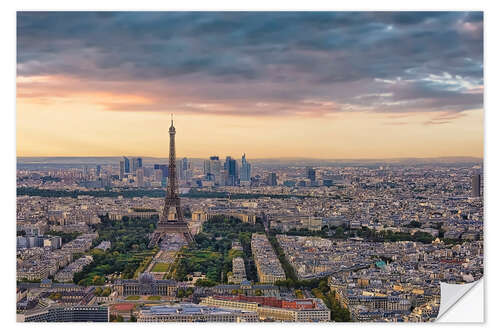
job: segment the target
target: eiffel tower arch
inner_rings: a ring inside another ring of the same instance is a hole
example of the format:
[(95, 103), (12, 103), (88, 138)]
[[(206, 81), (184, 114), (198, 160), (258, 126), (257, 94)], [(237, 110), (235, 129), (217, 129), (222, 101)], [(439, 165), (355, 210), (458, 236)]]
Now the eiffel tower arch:
[[(194, 241), (193, 237), (185, 220), (184, 219), (184, 215), (181, 207), (179, 194), (178, 193), (178, 185), (176, 169), (175, 136), (176, 132), (172, 118), (170, 129), (169, 127), (170, 141), (168, 177), (168, 185), (163, 210), (162, 215), (154, 232), (150, 240), (149, 247), (154, 247), (166, 234), (173, 233), (181, 233), (188, 243)], [(170, 213), (173, 208), (174, 212)]]

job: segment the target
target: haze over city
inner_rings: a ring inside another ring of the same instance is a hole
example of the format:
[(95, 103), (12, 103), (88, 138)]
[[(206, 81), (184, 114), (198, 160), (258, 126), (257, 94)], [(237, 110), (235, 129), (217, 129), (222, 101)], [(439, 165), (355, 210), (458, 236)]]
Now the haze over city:
[(169, 114), (175, 113), (178, 156), (205, 158), (213, 154), (240, 156), (244, 152), (252, 158), (302, 157), (307, 158), (385, 158), (463, 156), (483, 157), (483, 13), (446, 12), (280, 13), (229, 13), (63, 12), (41, 13), (19, 12), (17, 16), (17, 156), (110, 156), (131, 155), (167, 157)]

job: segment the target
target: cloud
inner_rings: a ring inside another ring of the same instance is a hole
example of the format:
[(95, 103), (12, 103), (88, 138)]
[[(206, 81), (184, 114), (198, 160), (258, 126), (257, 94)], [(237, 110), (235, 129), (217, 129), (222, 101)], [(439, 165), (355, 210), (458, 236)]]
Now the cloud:
[(396, 126), (407, 125), (411, 123), (409, 122), (386, 122), (383, 124), (388, 125), (392, 125)]
[(430, 120), (423, 123), (425, 125), (438, 125), (450, 123), (452, 121), (459, 118), (463, 117), (465, 115), (462, 113), (457, 113), (452, 111), (450, 112), (443, 112), (436, 115), (431, 119)]
[[(351, 111), (391, 113), (425, 112), (437, 114), (444, 111), (455, 113), (482, 107), (483, 65), (483, 16), (480, 12), (165, 12), (17, 12), (17, 48), (18, 94), (21, 98), (46, 99), (54, 95), (70, 96), (84, 90), (90, 94), (100, 92), (118, 95), (137, 96), (134, 103), (104, 99), (100, 102), (105, 110), (138, 112), (175, 109), (179, 112), (242, 115), (324, 116), (328, 114)], [(32, 77), (60, 78), (51, 84), (29, 82)]]

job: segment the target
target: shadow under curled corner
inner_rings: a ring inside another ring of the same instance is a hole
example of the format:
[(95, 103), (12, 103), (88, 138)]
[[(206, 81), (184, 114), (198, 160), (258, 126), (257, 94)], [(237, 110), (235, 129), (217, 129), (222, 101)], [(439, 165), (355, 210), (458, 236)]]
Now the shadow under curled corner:
[[(441, 295), (440, 302), (440, 307), (436, 322), (450, 322), (473, 322), (478, 323), (484, 321), (483, 307), (484, 297), (483, 287), (484, 281), (482, 278), (471, 283), (461, 284), (450, 284), (442, 282), (440, 284), (440, 291)], [(481, 293), (467, 300), (467, 304), (462, 304), (466, 299), (468, 294), (472, 294), (471, 290)], [(457, 315), (450, 313), (455, 311), (455, 307), (459, 312)], [(466, 314), (471, 316), (464, 315)]]

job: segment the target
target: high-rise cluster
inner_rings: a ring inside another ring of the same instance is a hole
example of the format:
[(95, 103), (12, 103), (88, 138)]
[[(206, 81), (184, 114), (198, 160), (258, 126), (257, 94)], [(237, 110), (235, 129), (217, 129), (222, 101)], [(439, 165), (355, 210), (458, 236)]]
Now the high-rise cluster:
[[(147, 188), (151, 187), (155, 188), (167, 186), (167, 181), (169, 173), (169, 164), (164, 164), (156, 163), (152, 165), (144, 165), (142, 157), (124, 157), (119, 163), (119, 173), (118, 178), (123, 186), (130, 187), (134, 187)], [(176, 173), (181, 184), (189, 183), (193, 175), (191, 161), (186, 158), (176, 161)]]
[(124, 179), (126, 175), (128, 175), (133, 174), (137, 176), (138, 173), (144, 175), (143, 165), (143, 161), (141, 157), (131, 157), (133, 158), (123, 156), (123, 161), (120, 161), (119, 172), (119, 179), (122, 180)]
[(209, 160), (205, 160), (203, 166), (204, 180), (211, 182), (217, 186), (233, 186), (250, 184), (251, 178), (251, 164), (246, 160), (246, 156), (244, 153), (241, 160), (241, 167), (237, 161), (230, 156), (227, 156), (223, 164), (218, 156), (211, 156)]

